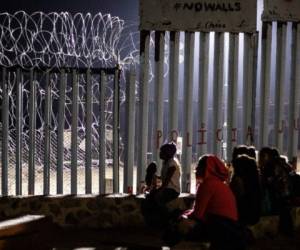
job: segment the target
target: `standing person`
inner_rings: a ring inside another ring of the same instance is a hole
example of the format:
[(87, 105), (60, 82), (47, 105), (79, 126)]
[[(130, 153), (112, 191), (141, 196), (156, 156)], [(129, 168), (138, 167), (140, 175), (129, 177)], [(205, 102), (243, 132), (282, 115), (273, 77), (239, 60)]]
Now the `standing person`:
[[(227, 183), (228, 179), (228, 170), (223, 163), (217, 156), (211, 155), (205, 155), (200, 158), (196, 170), (196, 178), (198, 184), (194, 206), (191, 210), (187, 210), (183, 215), (178, 225), (178, 232), (184, 234), (186, 238), (194, 240), (208, 240), (211, 244), (210, 250), (241, 250), (245, 249), (245, 244), (243, 232), (238, 223), (238, 215), (235, 198)], [(168, 239), (176, 243), (181, 236), (176, 231), (172, 236), (170, 233)], [(172, 245), (172, 242), (168, 241), (169, 245)]]

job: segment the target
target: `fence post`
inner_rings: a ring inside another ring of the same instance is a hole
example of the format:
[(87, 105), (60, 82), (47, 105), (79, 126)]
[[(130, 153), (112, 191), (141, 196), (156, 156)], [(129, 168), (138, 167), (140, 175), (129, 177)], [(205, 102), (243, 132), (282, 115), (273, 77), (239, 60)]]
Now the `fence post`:
[(184, 61), (185, 59), (184, 76), (184, 114), (183, 131), (183, 135), (182, 166), (182, 192), (190, 192), (190, 175), (191, 171), (192, 157), (193, 123), (193, 85), (194, 63), (194, 55), (195, 33), (193, 32), (185, 32), (185, 56)]
[(180, 32), (176, 32), (172, 31), (170, 33), (170, 54), (169, 83), (169, 127), (168, 131), (169, 135), (169, 140), (174, 140), (173, 136), (172, 131), (175, 132), (174, 131), (178, 132), (178, 87), (179, 79), (178, 81), (179, 69), (179, 44)]
[(2, 67), (2, 129), (1, 133), (2, 137), (2, 186), (2, 196), (7, 196), (8, 194), (8, 177), (9, 157), (8, 152), (9, 144), (8, 146), (9, 128), (9, 110), (8, 89), (8, 85), (7, 72), (5, 67)]
[(290, 161), (297, 159), (297, 155), (299, 132), (300, 127), (299, 120), (300, 120), (299, 115), (299, 111), (300, 87), (300, 25), (294, 22), (292, 25), (292, 43), (291, 66), (291, 77), (290, 82), (291, 80), (290, 92), (289, 115), (289, 125), (288, 156)]
[(63, 194), (63, 179), (64, 159), (64, 134), (65, 116), (65, 112), (66, 90), (66, 83), (67, 81), (65, 71), (66, 70), (62, 69), (60, 75), (59, 99), (58, 129), (57, 134), (57, 194)]
[(92, 161), (92, 121), (93, 101), (92, 103), (93, 95), (91, 77), (91, 72), (89, 68), (86, 73), (86, 98), (85, 96), (86, 102), (86, 121), (85, 148), (85, 193), (88, 194), (92, 193), (92, 177), (91, 173)]
[(228, 79), (228, 88), (227, 109), (228, 107), (227, 114), (227, 150), (226, 148), (227, 154), (227, 160), (229, 161), (231, 160), (232, 152), (235, 142), (234, 144), (232, 140), (234, 130), (237, 126), (237, 106), (238, 84), (238, 70), (239, 48), (239, 33), (229, 33), (229, 56)]
[(77, 73), (75, 69), (73, 69), (72, 72), (72, 114), (71, 143), (71, 194), (77, 194), (77, 164), (78, 162), (77, 155), (78, 143), (77, 145), (78, 135), (78, 93), (79, 95), (78, 86), (78, 77)]
[(261, 59), (261, 89), (260, 112), (260, 116), (259, 137), (258, 148), (268, 145), (268, 113), (270, 94), (270, 79), (271, 49), (272, 27), (272, 23), (267, 22), (263, 22), (262, 32)]
[(200, 51), (199, 60), (199, 87), (198, 102), (199, 110), (198, 131), (197, 142), (199, 150), (198, 151), (198, 156), (200, 156), (207, 153), (207, 128), (208, 130), (207, 124), (208, 102), (208, 92), (209, 70), (209, 56), (210, 32), (200, 32), (200, 43), (199, 53)]
[(36, 88), (35, 84), (36, 74), (31, 68), (30, 73), (30, 90), (29, 111), (29, 155), (28, 176), (28, 193), (29, 195), (33, 195), (35, 191), (35, 155), (36, 125)]
[(138, 140), (138, 153), (137, 176), (137, 189), (145, 176), (145, 170), (147, 162), (148, 140), (148, 122), (149, 100), (149, 95), (148, 97), (149, 89), (149, 53), (150, 35), (149, 31), (142, 30), (140, 33), (140, 87), (139, 91), (140, 95), (139, 104), (139, 124), (138, 133), (139, 131)]
[(277, 36), (276, 59), (276, 72), (275, 91), (275, 95), (274, 130), (273, 136), (274, 138), (274, 145), (278, 148), (279, 152), (283, 152), (283, 147), (284, 129), (283, 125), (284, 117), (284, 100), (285, 90), (286, 68), (286, 37), (287, 27), (286, 23), (277, 22)]
[(21, 80), (22, 76), (20, 75), (22, 74), (20, 68), (18, 68), (16, 74), (17, 95), (16, 112), (16, 195), (22, 195), (22, 137), (23, 139), (22, 132), (23, 112), (23, 99), (22, 94), (23, 96), (23, 84)]
[(105, 110), (105, 91), (107, 83), (105, 72), (102, 70), (100, 74), (99, 91), (99, 102), (100, 106), (99, 113), (99, 162), (99, 193), (103, 195), (106, 191), (105, 175), (106, 171), (105, 172), (106, 162), (105, 163), (106, 155), (106, 131)]
[(124, 192), (131, 193), (133, 190), (133, 176), (134, 154), (135, 120), (135, 85), (136, 77), (135, 73), (132, 69), (127, 72), (126, 81), (126, 113), (125, 118), (126, 116), (125, 127), (125, 139), (124, 172)]
[(120, 127), (119, 122), (120, 103), (119, 101), (120, 93), (120, 69), (117, 67), (115, 71), (114, 77), (113, 100), (113, 192), (118, 194), (119, 190), (119, 138), (119, 131)]

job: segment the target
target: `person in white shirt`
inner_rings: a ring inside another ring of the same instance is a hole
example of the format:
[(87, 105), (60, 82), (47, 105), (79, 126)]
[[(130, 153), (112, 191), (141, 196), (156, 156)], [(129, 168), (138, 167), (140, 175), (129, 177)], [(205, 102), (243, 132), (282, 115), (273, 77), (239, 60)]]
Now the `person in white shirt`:
[(142, 210), (145, 218), (146, 223), (150, 226), (158, 227), (159, 228), (168, 226), (171, 220), (179, 215), (179, 211), (170, 211), (167, 204), (178, 197), (180, 193), (181, 187), (180, 185), (181, 169), (180, 163), (176, 157), (176, 145), (173, 143), (168, 143), (161, 146), (160, 151), (160, 157), (163, 161), (163, 165), (161, 171), (161, 180), (162, 184), (159, 188), (147, 195), (145, 201), (142, 206)]

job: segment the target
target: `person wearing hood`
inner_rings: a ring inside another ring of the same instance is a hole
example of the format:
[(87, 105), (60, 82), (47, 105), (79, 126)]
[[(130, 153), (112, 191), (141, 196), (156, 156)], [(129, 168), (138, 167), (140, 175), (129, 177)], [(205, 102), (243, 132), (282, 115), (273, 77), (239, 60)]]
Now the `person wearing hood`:
[(238, 213), (235, 198), (227, 183), (228, 182), (229, 174), (228, 170), (223, 162), (216, 155), (204, 155), (199, 160), (196, 170), (197, 189), (196, 196), (193, 208), (184, 212), (178, 225), (178, 230), (183, 236), (185, 238), (190, 240), (209, 241), (211, 250), (240, 250), (245, 249), (245, 244), (243, 232), (238, 223)]

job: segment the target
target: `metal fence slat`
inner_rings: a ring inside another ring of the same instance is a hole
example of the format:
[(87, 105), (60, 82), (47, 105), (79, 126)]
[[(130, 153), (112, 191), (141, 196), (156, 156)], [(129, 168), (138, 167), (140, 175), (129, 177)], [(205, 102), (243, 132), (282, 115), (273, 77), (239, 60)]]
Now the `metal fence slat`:
[(86, 194), (91, 194), (92, 192), (92, 177), (91, 173), (92, 161), (92, 110), (93, 105), (92, 100), (93, 96), (92, 87), (91, 74), (89, 68), (86, 73), (86, 131), (85, 152), (85, 190)]
[(135, 86), (136, 76), (135, 71), (131, 70), (127, 72), (126, 83), (126, 113), (125, 118), (126, 116), (125, 127), (125, 139), (124, 170), (124, 192), (130, 193), (133, 192), (133, 176), (134, 156), (134, 152), (135, 122)]
[(1, 133), (2, 137), (2, 153), (1, 151), (2, 157), (2, 196), (7, 196), (8, 194), (8, 169), (9, 165), (8, 152), (9, 145), (8, 144), (9, 130), (8, 126), (9, 118), (9, 112), (8, 91), (8, 87), (7, 72), (5, 67), (3, 67), (2, 70), (2, 129)]
[(23, 138), (22, 133), (23, 111), (23, 91), (22, 74), (20, 68), (18, 68), (16, 72), (16, 79), (17, 93), (16, 114), (16, 195), (22, 195), (22, 136)]
[(59, 106), (58, 121), (57, 142), (57, 194), (63, 194), (63, 179), (64, 159), (64, 136), (65, 114), (66, 92), (66, 87), (67, 81), (66, 77), (65, 70), (61, 70), (60, 76), (59, 89)]
[(105, 97), (107, 81), (106, 75), (104, 71), (101, 71), (99, 85), (99, 122), (99, 140), (99, 193), (103, 195), (106, 191), (106, 182), (105, 184), (106, 176), (106, 160), (106, 129), (105, 108)]
[(30, 73), (30, 90), (29, 111), (29, 156), (28, 177), (28, 193), (29, 195), (33, 195), (35, 191), (35, 150), (36, 144), (35, 146), (36, 134), (36, 88), (35, 83), (36, 75), (35, 73), (31, 68)]
[(75, 69), (73, 69), (72, 72), (72, 112), (71, 133), (71, 194), (77, 194), (77, 164), (78, 162), (77, 155), (78, 143), (77, 145), (78, 135), (78, 100), (79, 98), (78, 93), (79, 95), (78, 86), (78, 77), (77, 73)]
[(50, 74), (48, 70), (46, 73), (45, 86), (46, 90), (45, 95), (45, 124), (44, 136), (45, 140), (44, 149), (44, 195), (49, 195), (50, 193), (50, 158), (51, 150), (50, 152), (51, 132), (51, 103), (52, 99), (51, 92), (52, 89), (50, 79)]
[(194, 64), (194, 56), (195, 32), (185, 32), (185, 47), (184, 58), (185, 62), (184, 69), (184, 98), (183, 115), (184, 119), (183, 126), (183, 135), (182, 166), (182, 192), (190, 192), (190, 177), (192, 160), (192, 156), (193, 120), (193, 86)]
[(120, 70), (116, 69), (114, 76), (113, 98), (113, 192), (118, 194), (119, 190), (119, 128), (120, 130), (119, 124), (120, 120), (119, 117), (120, 105), (119, 101), (120, 93), (120, 88), (119, 84), (120, 76)]

